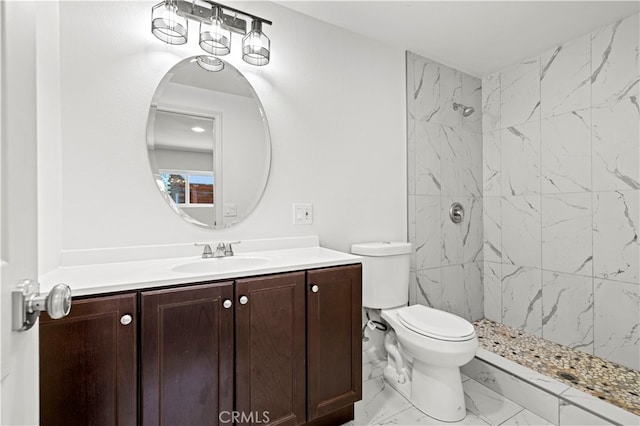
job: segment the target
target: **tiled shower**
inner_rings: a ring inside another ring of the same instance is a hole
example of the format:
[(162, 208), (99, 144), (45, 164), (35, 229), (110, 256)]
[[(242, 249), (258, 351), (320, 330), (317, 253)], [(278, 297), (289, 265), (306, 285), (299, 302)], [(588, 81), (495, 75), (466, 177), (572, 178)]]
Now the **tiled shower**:
[[(412, 266), (411, 301), (447, 310), (471, 320), (484, 317), (639, 370), (640, 292), (638, 230), (640, 226), (640, 128), (638, 44), (638, 13), (625, 19), (571, 40), (484, 78), (480, 80), (412, 53), (407, 54), (409, 238), (416, 245)], [(462, 202), (467, 215), (461, 227), (448, 220), (448, 207), (454, 201)], [(453, 101), (473, 106), (476, 112), (467, 118), (452, 110)]]

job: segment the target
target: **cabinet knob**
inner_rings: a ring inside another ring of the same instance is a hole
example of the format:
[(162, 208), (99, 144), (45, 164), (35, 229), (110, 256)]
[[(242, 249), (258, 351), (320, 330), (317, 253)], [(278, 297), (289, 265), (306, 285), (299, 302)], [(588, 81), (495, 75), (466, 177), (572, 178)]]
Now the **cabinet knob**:
[(313, 293), (317, 293), (319, 290), (319, 289), (318, 285), (315, 284), (311, 286), (311, 290)]
[(240, 304), (244, 305), (248, 303), (248, 297), (244, 295), (239, 298), (239, 300)]
[(128, 314), (126, 314), (121, 317), (120, 321), (122, 325), (129, 325), (132, 321), (132, 316)]
[(227, 299), (223, 301), (223, 307), (227, 309), (231, 307), (232, 305), (232, 301), (228, 299)]

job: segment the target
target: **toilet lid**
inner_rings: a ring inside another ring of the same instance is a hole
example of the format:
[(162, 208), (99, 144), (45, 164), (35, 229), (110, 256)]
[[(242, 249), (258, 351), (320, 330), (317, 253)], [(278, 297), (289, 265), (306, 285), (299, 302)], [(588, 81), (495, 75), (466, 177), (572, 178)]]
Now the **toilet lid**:
[(450, 313), (431, 308), (421, 305), (412, 305), (398, 310), (398, 318), (406, 327), (415, 332), (425, 336), (441, 340), (452, 341), (459, 341), (468, 340), (475, 335), (475, 330), (472, 324), (462, 318)]

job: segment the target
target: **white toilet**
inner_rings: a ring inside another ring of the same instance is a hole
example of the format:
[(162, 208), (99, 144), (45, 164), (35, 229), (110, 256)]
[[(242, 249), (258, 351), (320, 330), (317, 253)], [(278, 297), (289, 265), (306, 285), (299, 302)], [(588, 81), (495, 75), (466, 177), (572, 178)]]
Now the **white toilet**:
[(377, 242), (352, 245), (352, 253), (363, 256), (363, 307), (383, 310), (380, 315), (393, 328), (385, 334), (385, 346), (388, 356), (388, 364), (384, 370), (384, 378), (415, 406), (426, 414), (440, 421), (453, 422), (462, 420), (466, 415), (464, 396), (459, 368), (474, 357), (478, 344), (474, 326), (464, 319), (453, 314), (419, 305), (407, 306), (409, 279), (411, 244), (400, 242)]

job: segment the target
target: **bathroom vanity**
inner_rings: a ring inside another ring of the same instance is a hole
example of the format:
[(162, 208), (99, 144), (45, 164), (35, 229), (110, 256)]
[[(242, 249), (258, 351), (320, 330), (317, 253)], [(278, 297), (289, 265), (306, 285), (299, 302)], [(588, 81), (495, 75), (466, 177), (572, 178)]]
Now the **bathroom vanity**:
[[(72, 424), (81, 419), (84, 424), (155, 425), (199, 424), (275, 424), (282, 425), (341, 424), (353, 418), (353, 404), (361, 398), (361, 266), (357, 257), (317, 247), (235, 255), (236, 260), (188, 258), (127, 262), (70, 268), (52, 273), (50, 280), (65, 276), (74, 281), (94, 269), (95, 274), (112, 267), (111, 275), (76, 289), (70, 316), (54, 322), (43, 314), (40, 324), (40, 390), (41, 424)], [(127, 269), (121, 277), (112, 269)], [(125, 277), (151, 277), (132, 279), (128, 284)], [(235, 272), (232, 263), (240, 265)]]

